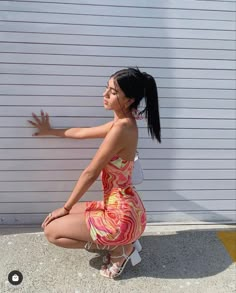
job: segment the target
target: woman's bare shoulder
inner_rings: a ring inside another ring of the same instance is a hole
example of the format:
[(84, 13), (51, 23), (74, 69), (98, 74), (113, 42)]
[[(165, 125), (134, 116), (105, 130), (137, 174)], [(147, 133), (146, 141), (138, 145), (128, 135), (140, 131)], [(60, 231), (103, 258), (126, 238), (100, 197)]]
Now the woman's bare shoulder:
[(119, 119), (118, 121), (113, 124), (118, 126), (116, 127), (119, 127), (123, 129), (133, 129), (137, 128), (136, 120), (135, 122), (133, 119), (127, 118), (122, 118), (124, 119)]
[(137, 126), (136, 121), (132, 121), (131, 119), (121, 119), (115, 123), (113, 127), (114, 133), (115, 135), (115, 131), (117, 136), (119, 132), (120, 139), (121, 138), (124, 142), (125, 140), (125, 145), (129, 140), (129, 142), (132, 141), (137, 140), (138, 134), (138, 130)]

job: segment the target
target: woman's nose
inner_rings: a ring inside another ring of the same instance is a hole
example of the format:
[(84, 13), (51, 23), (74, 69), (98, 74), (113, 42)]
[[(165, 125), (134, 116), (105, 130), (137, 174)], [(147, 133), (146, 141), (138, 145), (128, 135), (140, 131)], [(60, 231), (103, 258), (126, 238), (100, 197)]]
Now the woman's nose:
[(106, 88), (103, 94), (104, 98), (106, 96), (108, 96), (108, 94), (109, 90), (107, 89)]

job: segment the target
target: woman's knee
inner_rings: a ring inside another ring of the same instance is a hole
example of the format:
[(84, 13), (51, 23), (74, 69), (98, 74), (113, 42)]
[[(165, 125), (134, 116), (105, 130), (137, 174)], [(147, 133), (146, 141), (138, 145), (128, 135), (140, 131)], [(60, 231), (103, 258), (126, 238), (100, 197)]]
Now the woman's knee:
[(52, 243), (55, 241), (56, 237), (55, 232), (54, 233), (52, 228), (51, 230), (50, 224), (50, 222), (44, 229), (44, 234), (48, 241)]

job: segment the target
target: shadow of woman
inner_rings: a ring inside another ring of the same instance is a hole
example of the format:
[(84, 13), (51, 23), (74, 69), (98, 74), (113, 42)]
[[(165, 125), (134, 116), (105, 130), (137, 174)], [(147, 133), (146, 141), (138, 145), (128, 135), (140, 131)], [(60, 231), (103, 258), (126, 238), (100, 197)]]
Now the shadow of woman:
[[(144, 236), (140, 239), (143, 249), (140, 253), (142, 259), (141, 263), (134, 267), (133, 268), (129, 262), (120, 278), (125, 279), (129, 279), (141, 277), (159, 278), (166, 279), (190, 279), (208, 277), (218, 274), (223, 271), (232, 264), (232, 260), (217, 237), (216, 231), (193, 231), (180, 231), (175, 234), (167, 235)], [(90, 266), (100, 270), (102, 262), (102, 257), (98, 254), (90, 260)], [(105, 251), (100, 254), (104, 255)]]

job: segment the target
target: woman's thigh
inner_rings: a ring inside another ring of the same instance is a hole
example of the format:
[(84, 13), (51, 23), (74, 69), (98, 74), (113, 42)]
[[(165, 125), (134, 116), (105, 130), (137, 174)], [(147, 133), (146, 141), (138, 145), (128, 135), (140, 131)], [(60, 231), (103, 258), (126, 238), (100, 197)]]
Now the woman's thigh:
[(80, 213), (84, 213), (86, 208), (86, 202), (79, 202), (75, 204), (74, 204), (69, 213), (70, 214)]
[(47, 238), (49, 239), (68, 238), (83, 241), (88, 241), (93, 242), (92, 237), (91, 239), (90, 233), (85, 220), (85, 214), (83, 213), (76, 214), (78, 213), (73, 213), (56, 219), (51, 222), (45, 227), (44, 232)]

